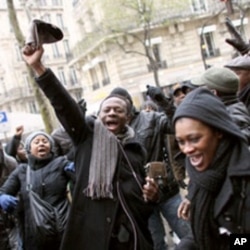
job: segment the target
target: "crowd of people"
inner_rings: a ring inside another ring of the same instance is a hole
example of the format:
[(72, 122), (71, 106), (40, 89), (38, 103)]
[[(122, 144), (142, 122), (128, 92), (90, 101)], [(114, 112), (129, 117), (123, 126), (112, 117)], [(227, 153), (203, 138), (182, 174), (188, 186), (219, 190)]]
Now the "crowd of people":
[[(0, 242), (2, 250), (67, 250), (71, 249), (98, 250), (165, 250), (170, 247), (166, 239), (165, 221), (173, 234), (177, 236), (175, 250), (225, 250), (229, 248), (231, 234), (250, 234), (250, 146), (250, 55), (242, 55), (225, 64), (225, 67), (212, 67), (208, 69), (197, 78), (174, 85), (167, 96), (159, 87), (147, 86), (147, 99), (139, 111), (134, 105), (132, 96), (125, 88), (115, 87), (103, 101), (95, 115), (86, 115), (87, 106), (83, 99), (77, 103), (66, 90), (52, 71), (43, 64), (42, 59), (44, 52), (43, 46), (33, 47), (27, 44), (23, 50), (23, 57), (28, 66), (34, 71), (36, 82), (53, 107), (61, 126), (50, 134), (43, 131), (35, 131), (23, 140), (24, 126), (18, 126), (14, 135), (4, 148), (0, 144)], [(30, 190), (34, 192), (61, 216), (65, 216), (63, 227), (56, 236), (41, 237), (34, 228)], [(59, 210), (65, 203), (67, 209)]]

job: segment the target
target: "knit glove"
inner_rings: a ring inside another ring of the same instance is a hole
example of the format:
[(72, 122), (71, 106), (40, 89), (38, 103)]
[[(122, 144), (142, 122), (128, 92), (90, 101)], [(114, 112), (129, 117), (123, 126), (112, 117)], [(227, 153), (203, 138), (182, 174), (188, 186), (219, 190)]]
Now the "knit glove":
[(229, 31), (233, 38), (224, 40), (233, 47), (242, 55), (244, 55), (248, 53), (250, 49), (250, 44), (245, 42), (242, 37), (241, 35), (234, 26), (230, 19), (227, 16), (225, 23)]
[(16, 207), (18, 203), (18, 199), (16, 197), (9, 195), (5, 194), (1, 194), (0, 197), (0, 205), (2, 209), (6, 212), (12, 212)]

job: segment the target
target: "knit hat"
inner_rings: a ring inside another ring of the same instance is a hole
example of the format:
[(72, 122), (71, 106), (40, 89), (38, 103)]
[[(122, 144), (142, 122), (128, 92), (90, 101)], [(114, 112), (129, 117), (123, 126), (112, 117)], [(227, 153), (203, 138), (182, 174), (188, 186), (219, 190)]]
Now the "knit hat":
[(235, 69), (239, 69), (250, 70), (250, 55), (247, 54), (243, 56), (239, 56), (235, 58), (230, 61), (225, 65), (224, 66), (228, 68)]
[(218, 129), (221, 131), (231, 135), (238, 138), (245, 140), (245, 138), (242, 133), (238, 127), (233, 121), (228, 112), (225, 106), (222, 102), (218, 97), (211, 93), (211, 91), (205, 88), (197, 88), (189, 93), (183, 100), (176, 110), (173, 119), (174, 125), (178, 119), (184, 117), (192, 118), (200, 121), (208, 125)]
[(210, 89), (214, 89), (222, 93), (228, 94), (235, 93), (237, 92), (239, 83), (239, 77), (231, 70), (226, 68), (212, 67), (208, 69), (200, 76), (199, 81), (209, 88)]
[(25, 149), (28, 153), (30, 152), (30, 148), (32, 140), (37, 136), (39, 135), (43, 135), (44, 136), (49, 140), (51, 148), (51, 151), (53, 154), (54, 150), (54, 139), (48, 134), (42, 131), (37, 131), (32, 133), (26, 138), (25, 143)]
[(110, 95), (119, 95), (124, 97), (128, 99), (131, 104), (132, 105), (133, 105), (133, 101), (131, 96), (126, 89), (119, 87), (114, 88), (111, 92)]

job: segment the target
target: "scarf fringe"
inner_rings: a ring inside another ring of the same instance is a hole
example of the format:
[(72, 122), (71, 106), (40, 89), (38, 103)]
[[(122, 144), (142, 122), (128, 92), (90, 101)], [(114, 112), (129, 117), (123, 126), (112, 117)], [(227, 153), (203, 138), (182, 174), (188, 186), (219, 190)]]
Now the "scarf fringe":
[(128, 139), (134, 136), (134, 132), (131, 127), (127, 127), (122, 134), (116, 136), (108, 130), (102, 123), (103, 122), (96, 118), (94, 126), (94, 133), (90, 164), (89, 171), (89, 175), (88, 186), (82, 191), (86, 196), (95, 199), (108, 198), (113, 199), (113, 188), (112, 183), (115, 172), (118, 159), (119, 150), (118, 149), (118, 140), (123, 143)]
[(95, 199), (99, 199), (106, 198), (113, 199), (113, 188), (112, 184), (106, 185), (107, 184), (100, 185), (98, 186), (93, 184), (89, 184), (86, 189), (84, 189), (83, 193), (84, 193), (86, 197), (90, 197), (94, 200)]

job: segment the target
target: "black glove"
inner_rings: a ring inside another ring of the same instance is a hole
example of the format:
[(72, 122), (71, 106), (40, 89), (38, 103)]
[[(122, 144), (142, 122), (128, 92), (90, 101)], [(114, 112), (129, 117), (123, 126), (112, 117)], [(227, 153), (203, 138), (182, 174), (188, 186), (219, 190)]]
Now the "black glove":
[(173, 104), (173, 99), (167, 96), (165, 96), (163, 92), (160, 88), (152, 86), (147, 85), (147, 90), (146, 94), (160, 107), (161, 107), (168, 117), (170, 118), (173, 116), (175, 109), (174, 105)]
[(159, 87), (156, 87), (148, 85), (146, 86), (147, 88), (146, 96), (147, 94), (153, 101), (157, 102), (161, 102), (165, 100), (166, 98), (163, 92)]
[(84, 113), (85, 113), (87, 109), (86, 106), (87, 106), (86, 103), (85, 99), (80, 99), (78, 102), (78, 104), (83, 112)]
[(233, 38), (224, 40), (233, 47), (242, 55), (246, 54), (248, 53), (250, 49), (250, 45), (249, 43), (247, 44), (243, 39), (241, 35), (234, 26), (230, 19), (227, 16), (225, 23), (229, 31)]

